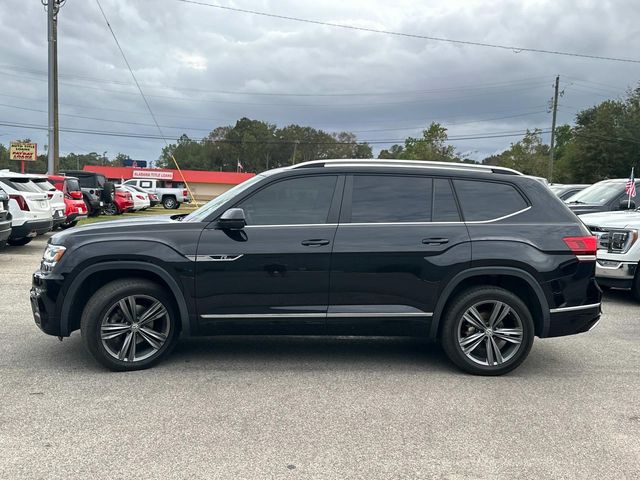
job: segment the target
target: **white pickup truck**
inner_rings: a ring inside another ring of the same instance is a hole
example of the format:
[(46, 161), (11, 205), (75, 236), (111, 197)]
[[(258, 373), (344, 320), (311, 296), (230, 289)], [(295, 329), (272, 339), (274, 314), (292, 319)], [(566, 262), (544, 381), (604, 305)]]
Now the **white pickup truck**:
[(133, 179), (125, 181), (123, 185), (130, 185), (137, 186), (148, 192), (156, 194), (158, 198), (166, 209), (177, 209), (183, 203), (190, 203), (191, 199), (186, 188), (172, 188), (166, 187), (166, 183), (164, 180), (154, 179)]
[(599, 286), (606, 288), (614, 287), (630, 290), (635, 298), (640, 302), (640, 277), (638, 266), (640, 259), (640, 242), (638, 238), (640, 230), (640, 210), (628, 210), (617, 212), (605, 212), (580, 215), (580, 218), (598, 238), (598, 245), (596, 271), (596, 276)]

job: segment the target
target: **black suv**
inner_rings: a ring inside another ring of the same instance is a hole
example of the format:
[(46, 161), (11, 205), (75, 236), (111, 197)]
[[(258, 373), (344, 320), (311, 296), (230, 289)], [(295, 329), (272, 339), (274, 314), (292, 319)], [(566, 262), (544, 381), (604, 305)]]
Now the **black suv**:
[(56, 234), (50, 239), (39, 271), (34, 274), (31, 300), (35, 321), (45, 333), (63, 337), (80, 328), (87, 348), (100, 363), (116, 371), (146, 368), (167, 355), (180, 335), (276, 334), (313, 335), (419, 336), (440, 340), (449, 358), (459, 367), (474, 374), (499, 375), (521, 364), (531, 349), (534, 336), (551, 337), (588, 331), (599, 321), (601, 292), (595, 281), (596, 239), (567, 207), (541, 182), (504, 168), (423, 162), (338, 160), (310, 162), (263, 173), (231, 189), (191, 214), (107, 222)]
[(87, 212), (89, 216), (95, 216), (99, 215), (104, 207), (113, 203), (115, 192), (115, 184), (107, 180), (102, 174), (80, 170), (63, 171), (63, 175), (77, 178), (83, 194), (83, 199), (87, 208)]

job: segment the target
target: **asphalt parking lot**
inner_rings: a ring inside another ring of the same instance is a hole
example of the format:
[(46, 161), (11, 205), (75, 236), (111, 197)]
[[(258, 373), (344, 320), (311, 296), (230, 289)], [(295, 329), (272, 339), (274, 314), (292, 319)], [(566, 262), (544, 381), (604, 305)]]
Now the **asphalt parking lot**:
[(611, 292), (605, 299), (603, 319), (594, 331), (577, 336), (536, 341), (527, 362), (513, 373), (499, 378), (472, 377), (453, 369), (438, 346), (413, 339), (230, 337), (183, 340), (168, 360), (152, 370), (120, 374), (101, 369), (85, 352), (78, 332), (62, 342), (41, 333), (33, 323), (28, 300), (31, 273), (37, 267), (46, 239), (41, 237), (27, 246), (0, 251), (0, 479), (138, 478), (257, 479), (268, 478), (377, 479), (638, 478), (640, 463), (640, 308), (625, 292)]

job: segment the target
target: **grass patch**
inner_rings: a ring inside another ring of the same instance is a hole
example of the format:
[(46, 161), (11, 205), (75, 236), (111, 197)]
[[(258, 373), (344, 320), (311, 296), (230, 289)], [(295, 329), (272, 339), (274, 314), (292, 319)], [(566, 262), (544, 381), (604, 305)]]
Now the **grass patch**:
[(78, 222), (78, 225), (84, 225), (113, 220), (130, 219), (140, 217), (144, 217), (162, 215), (189, 214), (197, 208), (194, 205), (182, 204), (179, 209), (171, 210), (166, 209), (160, 205), (150, 208), (145, 211), (126, 213), (119, 215), (107, 216), (109, 215), (102, 215), (95, 217), (91, 217), (83, 219)]

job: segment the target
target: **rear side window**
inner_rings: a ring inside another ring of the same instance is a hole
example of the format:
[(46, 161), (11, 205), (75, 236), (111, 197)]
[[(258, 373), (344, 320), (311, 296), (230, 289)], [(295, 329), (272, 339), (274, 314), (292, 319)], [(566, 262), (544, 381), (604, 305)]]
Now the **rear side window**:
[(270, 184), (239, 204), (238, 207), (244, 208), (247, 225), (284, 225), (307, 224), (325, 224), (327, 220), (337, 180), (337, 176), (315, 176), (289, 179)]
[(456, 179), (454, 182), (456, 192), (461, 205), (462, 211), (465, 221), (482, 221), (491, 220), (511, 214), (526, 208), (528, 205), (526, 201), (514, 186), (508, 184), (470, 180), (462, 180)]
[(26, 178), (0, 178), (0, 183), (3, 183), (17, 191), (29, 192), (42, 193), (42, 190), (36, 186), (33, 182)]
[(150, 181), (141, 181), (140, 183), (140, 187), (143, 188), (152, 188), (152, 182)]
[(351, 223), (385, 223), (408, 222), (430, 222), (432, 205), (432, 178), (413, 176), (357, 175), (353, 177), (353, 189), (351, 211)]

